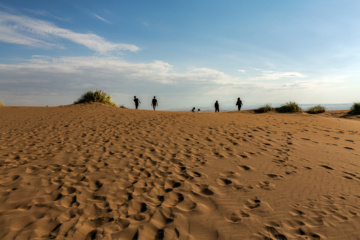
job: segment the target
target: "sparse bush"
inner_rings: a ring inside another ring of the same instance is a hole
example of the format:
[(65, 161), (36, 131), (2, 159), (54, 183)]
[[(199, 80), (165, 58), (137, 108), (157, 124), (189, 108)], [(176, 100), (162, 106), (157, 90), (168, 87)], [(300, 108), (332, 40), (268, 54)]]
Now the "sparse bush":
[(0, 101), (0, 107), (5, 105)]
[(360, 114), (360, 102), (356, 102), (358, 103), (353, 103), (352, 107), (350, 109), (350, 114), (357, 115), (355, 114)]
[(127, 108), (123, 105), (120, 105), (119, 108), (121, 108), (125, 109)]
[(302, 108), (295, 102), (287, 102), (287, 103), (279, 108), (275, 109), (279, 112), (282, 113), (289, 113), (302, 112)]
[(272, 104), (268, 104), (264, 105), (265, 106), (259, 108), (254, 111), (257, 113), (264, 113), (269, 112), (274, 110), (271, 105)]
[(105, 92), (99, 89), (95, 90), (97, 91), (89, 91), (83, 94), (78, 100), (74, 102), (74, 104), (87, 103), (91, 103), (96, 102), (106, 104), (113, 106), (117, 106), (116, 105), (112, 100), (111, 96)]
[(325, 109), (326, 108), (320, 105), (318, 105), (313, 107), (312, 107), (308, 109), (307, 113), (314, 114), (322, 113), (326, 111)]

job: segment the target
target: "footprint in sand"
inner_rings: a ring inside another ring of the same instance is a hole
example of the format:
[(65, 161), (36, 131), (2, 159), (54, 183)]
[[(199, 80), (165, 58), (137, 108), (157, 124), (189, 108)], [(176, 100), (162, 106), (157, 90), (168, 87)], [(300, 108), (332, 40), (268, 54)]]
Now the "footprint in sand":
[(335, 170), (333, 168), (326, 165), (319, 165), (322, 167), (329, 170)]
[(276, 185), (272, 183), (271, 183), (268, 181), (260, 181), (258, 185), (256, 186), (265, 190), (274, 190), (276, 187)]
[(230, 214), (231, 215), (225, 218), (226, 220), (227, 221), (231, 223), (237, 223), (242, 222), (240, 221), (244, 218), (249, 218), (250, 216), (249, 214), (241, 210), (236, 210), (236, 211)]
[(253, 167), (245, 165), (239, 165), (241, 166), (237, 166), (242, 170), (247, 171), (251, 171), (255, 170)]
[(252, 213), (256, 215), (265, 215), (270, 214), (274, 212), (273, 208), (266, 202), (262, 201), (256, 197), (255, 198), (251, 198), (246, 201), (245, 204), (245, 208), (247, 208), (248, 209), (250, 213)]
[(347, 172), (345, 171), (342, 172), (347, 175), (343, 176), (344, 178), (351, 179), (351, 180), (355, 178), (359, 179), (360, 181), (360, 176), (359, 178), (356, 174)]
[(267, 174), (266, 176), (272, 179), (278, 180), (283, 178), (283, 176), (275, 174)]
[(275, 228), (276, 227), (265, 225), (266, 236), (267, 234), (269, 237), (273, 237), (278, 240), (287, 240), (288, 238), (283, 234), (279, 232), (280, 231)]
[(290, 175), (295, 174), (298, 172), (296, 171), (285, 171), (285, 174)]
[(214, 192), (208, 185), (204, 184), (197, 184), (193, 185), (193, 191), (194, 193), (203, 195), (208, 196), (214, 195)]
[(232, 176), (240, 177), (240, 174), (237, 173), (233, 171), (226, 171), (219, 173), (220, 176), (229, 177), (234, 177)]
[(239, 173), (231, 171), (224, 171), (219, 174), (221, 177), (217, 179), (217, 183), (222, 186), (231, 186), (236, 189), (238, 189), (245, 188), (240, 184), (239, 179), (241, 175)]
[(291, 210), (290, 213), (292, 216), (302, 216), (306, 214), (302, 211), (296, 208), (295, 208)]
[(218, 184), (222, 186), (224, 186), (229, 185), (233, 183), (232, 181), (226, 178), (218, 178), (217, 181)]
[(261, 202), (257, 197), (256, 197), (252, 199), (248, 199), (245, 203), (245, 206), (250, 209), (253, 209), (259, 207)]

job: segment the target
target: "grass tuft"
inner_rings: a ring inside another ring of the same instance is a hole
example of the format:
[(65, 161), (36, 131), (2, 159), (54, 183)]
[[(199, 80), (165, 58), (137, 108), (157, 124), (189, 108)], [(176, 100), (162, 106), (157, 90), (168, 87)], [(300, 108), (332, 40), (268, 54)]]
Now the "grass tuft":
[(276, 109), (278, 112), (283, 113), (289, 113), (302, 112), (302, 108), (295, 102), (290, 102), (292, 101), (288, 102), (284, 105)]
[(74, 104), (87, 103), (92, 103), (94, 102), (106, 104), (113, 106), (117, 106), (112, 100), (111, 96), (104, 91), (98, 89), (95, 91), (89, 91), (83, 94), (78, 100), (74, 102)]
[(318, 105), (313, 107), (312, 107), (308, 109), (307, 113), (313, 114), (317, 114), (322, 113), (326, 111), (325, 109), (326, 108), (320, 105)]
[(5, 105), (0, 101), (0, 107)]
[(360, 102), (356, 102), (358, 103), (353, 103), (352, 107), (351, 105), (350, 112), (348, 113), (355, 115), (360, 114)]
[(274, 110), (271, 105), (272, 104), (268, 104), (264, 105), (265, 106), (259, 108), (254, 111), (257, 113), (264, 113), (269, 112)]

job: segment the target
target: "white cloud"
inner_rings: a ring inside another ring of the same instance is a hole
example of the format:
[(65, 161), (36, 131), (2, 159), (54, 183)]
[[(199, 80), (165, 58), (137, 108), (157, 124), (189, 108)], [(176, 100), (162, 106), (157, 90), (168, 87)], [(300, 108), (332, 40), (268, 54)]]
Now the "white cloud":
[(139, 47), (131, 44), (116, 43), (110, 42), (95, 34), (89, 33), (87, 34), (74, 32), (70, 30), (57, 27), (57, 26), (49, 22), (28, 17), (9, 14), (0, 11), (0, 41), (15, 44), (20, 44), (35, 47), (57, 47), (62, 48), (64, 47), (54, 42), (54, 38), (63, 38), (84, 46), (98, 53), (103, 54), (115, 51), (130, 51), (134, 52), (139, 50)]
[(238, 72), (243, 73), (247, 72), (245, 71), (247, 70), (239, 69)]
[(24, 92), (30, 89), (44, 93), (52, 91), (58, 92), (84, 90), (93, 87), (98, 88), (102, 87), (107, 88), (117, 89), (121, 91), (125, 89), (134, 89), (138, 87), (148, 86), (150, 90), (156, 86), (163, 88), (174, 88), (170, 91), (198, 91), (204, 88), (229, 84), (239, 84), (239, 79), (234, 78), (214, 69), (204, 68), (191, 69), (185, 72), (176, 72), (171, 64), (161, 61), (155, 61), (147, 63), (131, 63), (115, 57), (72, 57), (52, 58), (38, 55), (19, 64), (0, 64), (0, 90), (12, 92), (16, 95), (20, 95)]
[(240, 80), (236, 78), (228, 75), (220, 71), (208, 68), (196, 68), (194, 69), (193, 69), (189, 72), (186, 75), (188, 79), (191, 79), (191, 81), (202, 82), (213, 83), (222, 85), (225, 84), (235, 84)]
[(255, 80), (276, 80), (284, 78), (303, 78), (307, 77), (303, 74), (298, 72), (282, 72), (266, 71), (262, 71), (258, 69), (257, 70), (262, 72), (262, 76), (256, 77), (252, 79)]
[[(253, 77), (235, 77), (214, 69), (206, 68), (193, 68), (183, 72), (176, 71), (176, 67), (164, 61), (156, 61), (145, 63), (132, 63), (116, 57), (70, 57), (54, 58), (36, 55), (31, 59), (24, 60), (20, 63), (8, 64), (0, 64), (0, 96), (10, 104), (16, 104), (15, 99), (22, 100), (37, 99), (37, 105), (56, 105), (72, 103), (85, 90), (100, 88), (118, 97), (117, 101), (127, 101), (127, 95), (156, 96), (163, 96), (168, 107), (179, 107), (187, 101), (191, 105), (195, 100), (198, 104), (211, 102), (216, 98), (222, 102), (227, 101), (232, 105), (233, 98), (240, 96), (250, 102), (275, 102), (288, 101), (297, 96), (300, 102), (311, 101), (310, 93), (318, 98), (320, 91), (323, 97), (330, 91), (335, 91), (341, 84), (341, 78), (324, 78), (316, 80), (304, 78), (288, 81), (287, 79), (279, 81), (250, 81)], [(122, 102), (126, 105), (132, 104), (131, 97), (128, 102)]]

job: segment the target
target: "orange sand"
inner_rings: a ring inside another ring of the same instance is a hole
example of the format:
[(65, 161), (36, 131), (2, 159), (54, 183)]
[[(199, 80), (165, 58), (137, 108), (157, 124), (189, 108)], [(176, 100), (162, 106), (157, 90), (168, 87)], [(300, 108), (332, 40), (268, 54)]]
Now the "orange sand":
[(360, 233), (360, 121), (308, 114), (255, 114), (247, 112), (209, 113), (184, 113), (119, 109), (114, 107), (93, 104), (61, 107), (0, 107), (0, 239), (207, 239), (359, 239)]

